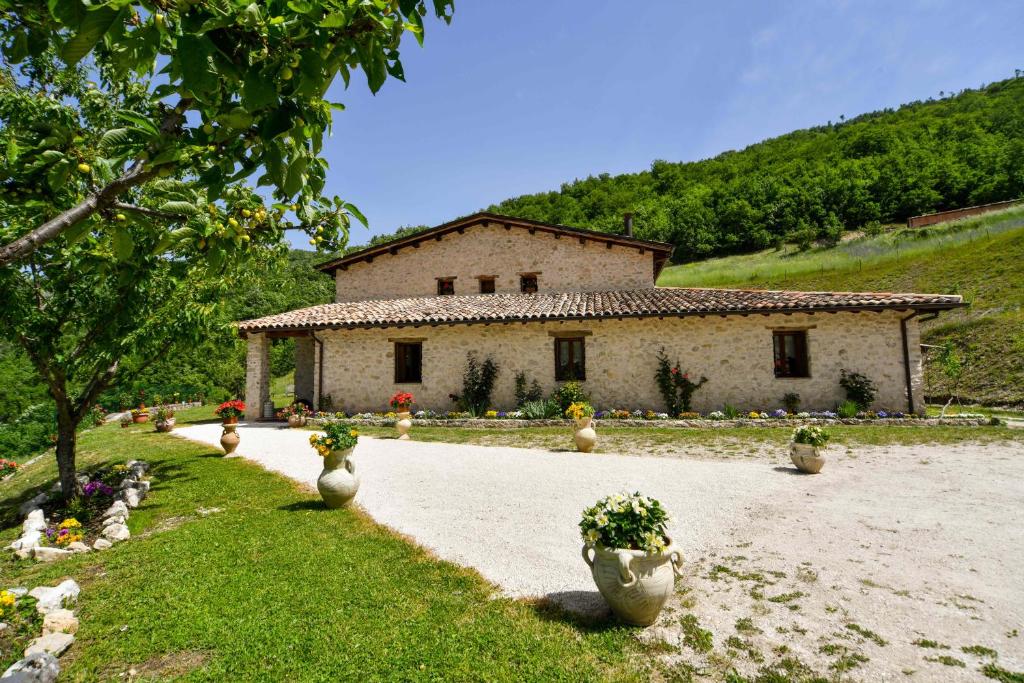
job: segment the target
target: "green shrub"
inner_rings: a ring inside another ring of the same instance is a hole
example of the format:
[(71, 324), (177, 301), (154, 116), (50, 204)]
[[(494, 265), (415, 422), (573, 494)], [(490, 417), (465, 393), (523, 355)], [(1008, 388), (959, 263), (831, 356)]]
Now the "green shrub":
[(658, 352), (658, 367), (655, 378), (667, 412), (672, 417), (676, 417), (681, 413), (691, 411), (692, 394), (707, 382), (707, 378), (702, 376), (698, 382), (694, 382), (690, 379), (689, 374), (681, 369), (678, 360), (675, 366), (671, 366), (663, 348)]
[(463, 411), (474, 417), (480, 417), (487, 411), (490, 405), (494, 386), (499, 369), (493, 358), (489, 356), (480, 363), (474, 352), (469, 352), (463, 377), (463, 386), (461, 395), (453, 397)]
[(559, 387), (555, 389), (551, 398), (558, 405), (558, 413), (562, 416), (572, 403), (590, 403), (589, 398), (583, 389), (582, 385), (576, 381), (567, 381)]
[(872, 380), (863, 374), (856, 372), (852, 372), (842, 369), (841, 372), (840, 385), (845, 391), (848, 401), (854, 402), (860, 410), (868, 410), (876, 398), (877, 390)]
[(524, 418), (537, 420), (542, 419), (555, 419), (561, 415), (558, 403), (551, 399), (541, 399), (543, 400), (528, 401), (522, 404), (520, 408)]
[(735, 407), (730, 404), (725, 404), (722, 411), (726, 419), (735, 419), (739, 417), (740, 411)]
[(793, 414), (798, 413), (801, 401), (801, 397), (799, 393), (793, 392), (789, 392), (783, 395), (783, 404), (787, 412)]
[(836, 410), (837, 415), (841, 418), (855, 418), (859, 411), (858, 405), (853, 401), (848, 400), (839, 405)]
[(519, 371), (515, 376), (515, 393), (516, 405), (519, 409), (526, 403), (540, 401), (543, 397), (543, 391), (536, 379), (528, 383), (528, 379), (525, 372)]

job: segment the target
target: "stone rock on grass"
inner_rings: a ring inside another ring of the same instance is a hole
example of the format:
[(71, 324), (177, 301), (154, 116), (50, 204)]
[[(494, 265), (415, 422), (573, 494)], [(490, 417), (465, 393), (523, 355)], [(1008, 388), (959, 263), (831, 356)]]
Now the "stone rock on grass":
[(98, 550), (102, 550), (110, 548), (113, 544), (108, 540), (103, 538), (98, 538), (93, 544), (93, 549)]
[(6, 590), (10, 593), (16, 597), (22, 597), (28, 594), (28, 589), (21, 587), (14, 587)]
[(24, 533), (21, 537), (10, 544), (9, 548), (18, 551), (30, 551), (26, 554), (19, 552), (19, 557), (27, 557), (32, 549), (39, 545), (42, 535), (42, 531), (29, 531)]
[(137, 489), (142, 493), (146, 493), (149, 491), (151, 484), (149, 481), (133, 481), (125, 480), (121, 485), (120, 489)]
[(123, 524), (111, 524), (103, 529), (101, 533), (102, 536), (109, 541), (114, 542), (127, 540), (130, 536), (130, 532), (127, 526)]
[(43, 492), (22, 504), (19, 508), (19, 515), (24, 516), (28, 514), (32, 511), (38, 508), (48, 500), (48, 493)]
[(75, 603), (80, 592), (80, 587), (74, 580), (68, 579), (54, 587), (39, 586), (31, 590), (28, 595), (37, 599), (36, 610), (44, 615), (54, 610), (61, 609), (67, 605)]
[(66, 633), (50, 633), (34, 639), (29, 644), (24, 653), (26, 657), (39, 653), (48, 653), (56, 657), (58, 657), (66, 651), (73, 643), (75, 639), (73, 635)]
[(10, 683), (52, 683), (57, 680), (60, 672), (60, 667), (56, 657), (47, 653), (41, 653), (26, 657), (16, 662), (7, 669), (0, 680)]
[(121, 493), (121, 498), (128, 507), (133, 508), (138, 507), (144, 495), (139, 490), (133, 489), (124, 489)]
[(90, 551), (90, 547), (84, 543), (80, 541), (76, 541), (71, 543), (67, 547), (67, 549), (75, 553), (88, 552)]
[(29, 532), (36, 531), (41, 532), (46, 530), (46, 522), (44, 513), (42, 509), (33, 509), (27, 516), (23, 523), (23, 532)]
[(73, 554), (72, 550), (45, 546), (38, 546), (33, 549), (33, 557), (37, 560), (43, 562), (50, 562), (58, 560)]
[(103, 514), (103, 518), (105, 518), (120, 514), (127, 517), (129, 514), (129, 510), (126, 504), (122, 501), (118, 500), (113, 503)]
[(128, 518), (128, 515), (117, 514), (119, 515), (113, 515), (102, 520), (102, 527), (108, 526), (112, 524), (125, 524)]
[(77, 632), (79, 625), (79, 621), (72, 611), (67, 609), (58, 609), (48, 613), (44, 616), (43, 627), (43, 635), (54, 633), (64, 633), (73, 634)]
[(149, 464), (143, 461), (134, 460), (128, 463), (129, 468), (132, 473), (139, 477), (143, 476), (149, 469)]

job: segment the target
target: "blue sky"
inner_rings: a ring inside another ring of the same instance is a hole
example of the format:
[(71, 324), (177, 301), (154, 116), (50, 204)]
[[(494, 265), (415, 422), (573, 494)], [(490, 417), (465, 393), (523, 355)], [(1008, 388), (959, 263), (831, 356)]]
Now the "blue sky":
[(345, 103), (348, 110), (334, 114), (334, 135), (324, 145), (331, 167), (325, 193), (339, 195), (362, 208), (371, 228), (353, 227), (352, 245), (404, 225), (434, 225), (515, 195), (557, 189), (560, 183), (593, 174), (646, 170), (653, 160), (694, 161), (796, 129), (1006, 78), (1024, 66), (1024, 2), (1016, 0), (978, 2), (933, 0), (819, 2), (735, 1), (698, 3), (664, 0), (631, 3), (570, 0), (458, 0), (452, 26), (429, 22), (424, 48), (407, 37), (402, 54), (407, 83), (389, 80), (375, 97), (358, 73), (347, 91), (337, 83), (328, 98)]

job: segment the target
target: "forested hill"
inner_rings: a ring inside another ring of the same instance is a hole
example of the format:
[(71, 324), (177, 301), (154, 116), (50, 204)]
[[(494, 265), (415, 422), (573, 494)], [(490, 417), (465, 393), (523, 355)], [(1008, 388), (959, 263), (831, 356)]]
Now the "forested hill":
[(492, 211), (538, 220), (610, 231), (621, 231), (623, 212), (634, 212), (637, 236), (675, 243), (675, 260), (696, 260), (709, 256), (757, 250), (784, 241), (808, 244), (815, 239), (837, 240), (844, 229), (857, 229), (874, 222), (893, 223), (917, 214), (1020, 197), (1024, 194), (1024, 76), (941, 99), (914, 103), (784, 135), (703, 161), (680, 163), (655, 160), (650, 171), (612, 176), (605, 174), (564, 184), (559, 191), (517, 197), (489, 207)]

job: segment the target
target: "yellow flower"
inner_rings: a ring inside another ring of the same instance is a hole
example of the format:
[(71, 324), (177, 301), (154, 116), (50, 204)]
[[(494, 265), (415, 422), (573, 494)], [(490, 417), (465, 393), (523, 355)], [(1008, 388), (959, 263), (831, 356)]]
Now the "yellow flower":
[(349, 435), (350, 437), (357, 438), (359, 435), (358, 431), (354, 429), (350, 430)]

